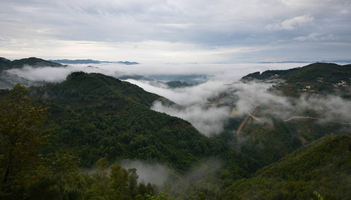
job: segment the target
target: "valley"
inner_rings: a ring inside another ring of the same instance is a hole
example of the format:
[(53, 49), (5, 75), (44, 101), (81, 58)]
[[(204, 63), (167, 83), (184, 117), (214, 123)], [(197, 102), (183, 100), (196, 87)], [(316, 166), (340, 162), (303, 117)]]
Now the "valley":
[[(33, 98), (31, 106), (38, 105), (48, 109), (49, 115), (42, 124), (33, 129), (52, 130), (50, 141), (51, 145), (40, 147), (40, 154), (54, 160), (38, 165), (43, 172), (34, 171), (26, 172), (33, 179), (21, 187), (20, 193), (15, 182), (23, 180), (18, 176), (14, 176), (12, 186), (2, 184), (1, 198), (30, 196), (45, 191), (48, 196), (55, 195), (70, 199), (231, 199), (317, 199), (316, 192), (326, 199), (347, 199), (350, 195), (351, 161), (350, 114), (351, 109), (349, 79), (351, 72), (350, 65), (340, 65), (328, 63), (315, 63), (303, 67), (286, 70), (271, 70), (260, 73), (253, 73), (243, 77), (240, 81), (224, 84), (220, 82), (188, 83), (183, 80), (163, 83), (152, 80), (153, 84), (170, 94), (173, 100), (147, 91), (134, 84), (100, 73), (72, 72), (61, 82), (43, 82), (27, 87), (26, 98)], [(13, 85), (19, 79), (26, 81), (23, 77), (12, 78), (6, 71), (22, 66), (9, 65), (7, 60), (2, 60), (0, 83), (6, 82), (7, 86)], [(0, 154), (1, 163), (0, 170), (2, 177), (5, 173), (10, 153), (4, 150)], [(150, 172), (143, 170), (147, 168), (157, 167), (158, 174), (147, 180), (137, 179)], [(64, 68), (68, 66), (38, 60), (38, 67), (49, 64), (53, 67)], [(7, 99), (13, 90), (1, 89), (0, 99)], [(128, 165), (129, 169), (123, 169), (123, 163), (132, 163), (138, 161), (140, 170)], [(35, 65), (33, 59), (23, 59), (21, 65)], [(146, 78), (137, 80), (149, 85), (150, 79)], [(177, 93), (187, 98), (178, 101)], [(152, 179), (163, 179), (155, 184)], [(128, 76), (129, 80), (141, 76)], [(5, 129), (1, 126), (2, 135)]]

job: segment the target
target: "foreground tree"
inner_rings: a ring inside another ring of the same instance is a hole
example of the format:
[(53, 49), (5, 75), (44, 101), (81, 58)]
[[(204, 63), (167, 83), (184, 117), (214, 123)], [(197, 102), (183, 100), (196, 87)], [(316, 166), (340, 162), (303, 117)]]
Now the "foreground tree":
[(17, 191), (27, 187), (37, 179), (34, 178), (38, 173), (38, 166), (41, 166), (45, 159), (40, 152), (40, 148), (49, 144), (49, 138), (51, 134), (51, 131), (47, 129), (41, 129), (40, 127), (48, 115), (47, 108), (43, 108), (39, 105), (33, 105), (32, 99), (27, 96), (28, 90), (23, 86), (16, 84), (9, 94), (4, 97), (0, 104), (0, 176), (1, 180), (0, 187), (0, 195), (5, 196), (10, 195), (15, 191)]

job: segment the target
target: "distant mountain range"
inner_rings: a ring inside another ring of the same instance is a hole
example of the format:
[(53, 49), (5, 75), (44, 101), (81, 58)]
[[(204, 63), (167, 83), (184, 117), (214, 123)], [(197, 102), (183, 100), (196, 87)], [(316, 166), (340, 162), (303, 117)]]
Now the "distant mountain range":
[[(303, 67), (299, 67), (286, 70), (267, 70), (262, 73), (258, 72), (251, 73), (243, 77), (242, 77), (241, 81), (245, 82), (250, 81), (257, 81), (270, 83), (280, 81), (284, 81), (284, 84), (278, 84), (274, 87), (280, 90), (287, 96), (294, 96), (296, 97), (303, 93), (311, 93), (309, 92), (317, 93), (332, 94), (334, 89), (339, 88), (339, 90), (346, 90), (346, 86), (351, 84), (351, 64), (341, 65), (336, 64), (332, 63), (314, 63)], [(346, 96), (348, 92), (341, 93), (345, 99), (345, 97), (350, 98), (350, 95)]]
[(34, 68), (39, 67), (48, 67), (46, 66), (53, 67), (64, 67), (64, 65), (58, 63), (45, 60), (38, 58), (33, 57), (16, 60), (14, 60), (12, 61), (2, 57), (0, 57), (0, 71), (5, 70), (7, 70), (17, 68), (21, 68), (26, 65), (28, 65), (34, 67)]
[(320, 61), (288, 61), (272, 62), (259, 62), (262, 63), (351, 63), (351, 60), (322, 60)]
[(61, 59), (57, 60), (49, 60), (49, 61), (58, 63), (67, 64), (94, 64), (111, 63), (115, 63), (129, 65), (134, 65), (139, 64), (138, 62), (122, 61), (101, 61), (89, 59), (78, 59), (74, 60), (64, 59)]

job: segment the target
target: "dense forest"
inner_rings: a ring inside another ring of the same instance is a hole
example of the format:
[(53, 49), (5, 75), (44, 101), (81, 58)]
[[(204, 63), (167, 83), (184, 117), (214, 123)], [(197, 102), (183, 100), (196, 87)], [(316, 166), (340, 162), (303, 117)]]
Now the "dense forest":
[(279, 83), (274, 87), (281, 91), (286, 96), (298, 97), (302, 94), (307, 93), (314, 93), (326, 95), (335, 94), (341, 95), (344, 98), (350, 99), (350, 91), (348, 87), (337, 87), (340, 86), (345, 86), (346, 83), (350, 82), (351, 72), (351, 64), (344, 65), (340, 65), (332, 63), (315, 63), (302, 67), (294, 68), (287, 70), (269, 70), (262, 72), (264, 73), (256, 72), (252, 73), (242, 77), (241, 81), (245, 81), (244, 82), (256, 80), (263, 82), (274, 81)]
[[(200, 133), (187, 121), (151, 110), (152, 103), (157, 100), (166, 106), (179, 106), (172, 102), (155, 94), (149, 93), (135, 85), (102, 74), (79, 72), (73, 72), (62, 83), (49, 83), (42, 86), (34, 86), (26, 88), (18, 84), (11, 90), (0, 90), (1, 107), (0, 130), (1, 135), (0, 170), (1, 181), (0, 199), (310, 199), (346, 199), (350, 196), (351, 178), (351, 139), (346, 130), (349, 125), (338, 122), (321, 124), (316, 121), (320, 114), (310, 110), (303, 111), (310, 118), (288, 121), (284, 121), (266, 113), (271, 107), (263, 105), (256, 109), (255, 117), (265, 117), (270, 119), (271, 123), (250, 123), (254, 116), (231, 118), (222, 133), (213, 137), (207, 137)], [(150, 165), (159, 163), (169, 169), (167, 177), (157, 177), (165, 180), (163, 184), (146, 183), (140, 179), (136, 168), (126, 169), (122, 165), (123, 160), (138, 160)], [(327, 80), (339, 81), (345, 77), (330, 78), (317, 76), (308, 80), (304, 74), (315, 67), (332, 69), (318, 64), (305, 67), (269, 74), (268, 78), (277, 74), (292, 84), (310, 81)], [(338, 74), (344, 68), (340, 69), (336, 66), (334, 74)], [(262, 80), (259, 74), (254, 77)]]

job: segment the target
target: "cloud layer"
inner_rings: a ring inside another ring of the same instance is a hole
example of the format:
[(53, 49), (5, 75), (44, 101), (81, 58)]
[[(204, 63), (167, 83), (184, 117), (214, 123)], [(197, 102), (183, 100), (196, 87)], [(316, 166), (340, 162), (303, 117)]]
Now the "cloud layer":
[[(349, 0), (337, 0), (333, 1), (321, 0), (300, 1), (276, 0), (257, 0), (238, 1), (216, 0), (212, 1), (158, 0), (143, 1), (125, 0), (114, 1), (106, 0), (95, 1), (91, 0), (50, 0), (46, 1), (26, 0), (16, 0), (8, 1), (2, 0), (0, 10), (0, 46), (0, 54), (11, 59), (34, 56), (46, 58), (88, 58), (104, 60), (124, 60), (137, 61), (143, 63), (179, 63), (196, 62), (200, 63), (260, 61), (270, 58), (288, 60), (314, 60), (347, 59), (351, 48), (351, 29), (348, 22), (351, 17), (351, 5)], [(315, 34), (330, 36), (320, 40), (300, 40), (310, 35)], [(310, 54), (315, 50), (320, 54)], [(334, 49), (341, 49), (337, 53)]]
[[(39, 68), (34, 68), (27, 66), (22, 69), (13, 69), (8, 72), (33, 81), (40, 81), (59, 82), (64, 80), (68, 74), (74, 71), (97, 72), (116, 77), (133, 74), (137, 74), (146, 76), (170, 74), (173, 75), (180, 75), (203, 74), (208, 76), (208, 80), (204, 83), (190, 87), (170, 89), (163, 81), (150, 81), (129, 79), (128, 82), (138, 85), (148, 92), (152, 92), (171, 100), (179, 105), (170, 107), (164, 106), (159, 102), (155, 102), (152, 107), (153, 110), (171, 115), (176, 116), (188, 121), (202, 133), (208, 136), (221, 133), (230, 118), (240, 118), (246, 116), (260, 106), (266, 108), (259, 111), (263, 114), (268, 114), (272, 115), (283, 120), (298, 116), (304, 116), (304, 110), (309, 109), (314, 110), (320, 115), (319, 122), (339, 122), (347, 124), (351, 122), (351, 102), (336, 96), (320, 97), (308, 97), (303, 96), (299, 99), (293, 99), (281, 96), (268, 91), (272, 84), (256, 83), (246, 83), (237, 82), (240, 78), (250, 72), (259, 71), (263, 71), (269, 69), (286, 69), (294, 67), (298, 67), (296, 64), (286, 63), (284, 64), (239, 64), (233, 65), (219, 64), (203, 65), (199, 64), (185, 65), (139, 65), (127, 66), (119, 64), (102, 64), (90, 66), (84, 65), (73, 65), (62, 68), (53, 68), (49, 67)], [(269, 124), (269, 120), (261, 119), (260, 122)]]
[[(306, 118), (311, 117), (305, 114), (305, 110), (312, 110), (316, 112), (318, 116), (318, 122), (322, 123), (331, 122), (346, 124), (351, 124), (351, 117), (349, 114), (351, 111), (351, 101), (343, 99), (337, 96), (330, 95), (325, 97), (320, 96), (313, 97), (302, 96), (298, 99), (289, 98), (273, 93), (267, 90), (273, 85), (261, 83), (241, 83), (239, 82), (227, 85), (220, 84), (220, 82), (215, 83), (207, 82), (207, 83), (189, 88), (183, 89), (183, 92), (193, 95), (192, 99), (197, 99), (196, 103), (184, 95), (176, 97), (185, 99), (174, 99), (184, 108), (174, 106), (168, 107), (163, 105), (159, 102), (155, 102), (152, 108), (157, 111), (166, 113), (170, 115), (179, 117), (192, 123), (193, 126), (202, 133), (208, 136), (219, 134), (223, 131), (227, 121), (231, 118), (236, 118), (240, 119), (253, 113), (256, 108), (260, 107), (260, 117), (263, 117), (256, 123), (272, 123), (269, 119), (264, 117), (267, 115), (284, 120), (289, 120), (297, 118)], [(173, 90), (175, 96), (179, 91)], [(210, 84), (212, 87), (206, 87), (206, 84)]]

